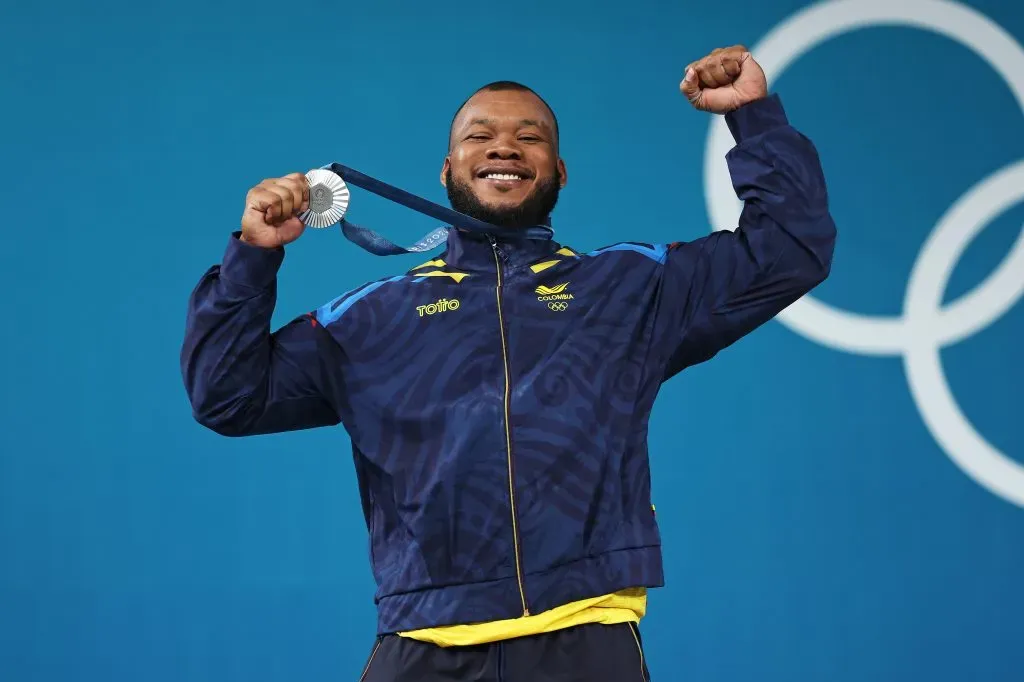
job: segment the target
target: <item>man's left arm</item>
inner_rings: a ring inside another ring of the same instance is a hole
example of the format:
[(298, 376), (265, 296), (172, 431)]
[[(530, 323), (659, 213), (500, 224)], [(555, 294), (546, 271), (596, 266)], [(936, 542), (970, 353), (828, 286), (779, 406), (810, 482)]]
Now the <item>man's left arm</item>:
[(827, 189), (817, 152), (812, 142), (790, 125), (778, 96), (768, 96), (763, 71), (743, 48), (727, 48), (690, 66), (680, 89), (697, 109), (723, 114), (737, 145), (726, 155), (732, 182), (744, 205), (736, 231), (718, 231), (697, 240), (670, 245), (666, 257), (664, 301), (675, 310), (674, 350), (669, 360), (666, 378), (687, 366), (703, 362), (769, 320), (824, 280), (830, 271), (837, 230), (829, 211)]

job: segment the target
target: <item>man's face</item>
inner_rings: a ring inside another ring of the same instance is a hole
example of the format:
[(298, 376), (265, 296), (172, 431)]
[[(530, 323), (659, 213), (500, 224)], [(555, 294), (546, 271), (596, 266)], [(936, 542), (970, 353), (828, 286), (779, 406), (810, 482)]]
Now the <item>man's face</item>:
[(441, 172), (441, 178), (454, 209), (482, 220), (507, 227), (523, 227), (539, 223), (553, 210), (560, 189), (566, 182), (565, 166), (558, 155), (553, 119), (546, 106), (533, 93), (509, 90), (478, 92), (460, 112), (453, 124), (450, 150)]

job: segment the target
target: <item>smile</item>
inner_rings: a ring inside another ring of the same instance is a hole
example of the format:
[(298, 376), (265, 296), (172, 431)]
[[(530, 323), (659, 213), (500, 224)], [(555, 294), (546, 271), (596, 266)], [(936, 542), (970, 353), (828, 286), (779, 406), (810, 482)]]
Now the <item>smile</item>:
[(518, 164), (514, 165), (510, 164), (491, 164), (477, 169), (475, 173), (476, 178), (492, 183), (497, 186), (511, 187), (532, 179), (535, 175), (530, 169)]
[(488, 173), (484, 177), (484, 179), (495, 181), (521, 181), (525, 178), (517, 174)]

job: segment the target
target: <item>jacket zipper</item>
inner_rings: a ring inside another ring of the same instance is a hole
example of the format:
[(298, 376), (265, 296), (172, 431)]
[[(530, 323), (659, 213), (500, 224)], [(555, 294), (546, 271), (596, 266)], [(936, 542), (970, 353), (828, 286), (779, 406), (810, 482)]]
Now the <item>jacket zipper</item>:
[(510, 408), (511, 386), (511, 373), (502, 302), (503, 283), (502, 255), (494, 238), (488, 235), (495, 259), (497, 271), (496, 295), (505, 377), (504, 400), (504, 414), (510, 499), (516, 571), (524, 617), (530, 615), (525, 592), (522, 569), (521, 552), (517, 512), (516, 508), (514, 463), (512, 451)]

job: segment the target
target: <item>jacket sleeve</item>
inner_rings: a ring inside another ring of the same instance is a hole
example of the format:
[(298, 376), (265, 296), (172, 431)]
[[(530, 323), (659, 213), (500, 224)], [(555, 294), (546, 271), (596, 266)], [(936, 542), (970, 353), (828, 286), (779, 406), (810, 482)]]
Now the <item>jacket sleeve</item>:
[(242, 243), (235, 232), (231, 237), (221, 263), (208, 269), (191, 294), (187, 310), (186, 329), (180, 356), (180, 368), (195, 420), (223, 436), (242, 436), (282, 432), (333, 425), (340, 421), (329, 395), (325, 358), (337, 345), (311, 315), (302, 315), (271, 334), (270, 327), (276, 301), (277, 274), (284, 257), (284, 249), (268, 250)]
[(727, 114), (725, 119), (736, 143), (726, 157), (733, 185), (744, 204), (736, 231), (722, 230), (693, 241), (670, 244), (667, 251), (663, 299), (671, 307), (670, 354), (665, 379), (689, 366), (703, 362), (774, 317), (778, 313), (822, 282), (830, 272), (837, 229), (829, 212), (826, 184), (816, 149), (810, 141), (790, 125), (778, 96), (772, 95)]

